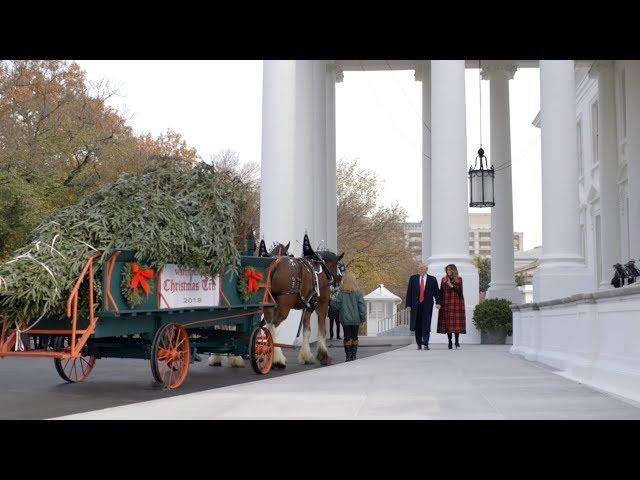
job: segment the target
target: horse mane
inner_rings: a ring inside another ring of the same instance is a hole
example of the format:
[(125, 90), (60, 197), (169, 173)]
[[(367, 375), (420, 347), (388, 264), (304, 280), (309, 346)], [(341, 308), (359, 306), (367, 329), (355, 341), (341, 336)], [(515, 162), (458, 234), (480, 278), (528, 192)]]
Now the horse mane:
[(332, 262), (337, 260), (338, 256), (337, 254), (331, 251), (327, 250), (326, 250), (316, 252), (316, 253), (321, 256), (323, 260), (327, 261)]

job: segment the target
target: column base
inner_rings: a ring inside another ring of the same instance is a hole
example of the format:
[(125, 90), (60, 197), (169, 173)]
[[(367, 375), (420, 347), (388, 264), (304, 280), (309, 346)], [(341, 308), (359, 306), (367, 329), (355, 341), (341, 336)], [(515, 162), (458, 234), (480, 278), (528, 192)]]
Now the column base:
[(514, 285), (491, 285), (486, 293), (486, 299), (505, 299), (510, 301), (514, 304), (519, 305), (524, 303), (524, 296), (522, 292)]
[(593, 275), (584, 264), (579, 264), (569, 265), (566, 263), (558, 263), (550, 262), (541, 264), (533, 277), (533, 288), (534, 302), (538, 302), (550, 300), (593, 291)]
[[(441, 255), (430, 257), (428, 261), (428, 274), (436, 277), (439, 287), (442, 276), (445, 276), (445, 266), (452, 263), (456, 264), (459, 274), (463, 280), (463, 292), (465, 300), (466, 320), (466, 334), (461, 335), (461, 342), (472, 344), (481, 344), (481, 332), (474, 327), (473, 322), (473, 311), (475, 307), (479, 302), (479, 276), (476, 268), (472, 263), (470, 257), (452, 255), (448, 257)], [(437, 334), (438, 309), (434, 308), (432, 318), (430, 343), (448, 343), (447, 334)]]

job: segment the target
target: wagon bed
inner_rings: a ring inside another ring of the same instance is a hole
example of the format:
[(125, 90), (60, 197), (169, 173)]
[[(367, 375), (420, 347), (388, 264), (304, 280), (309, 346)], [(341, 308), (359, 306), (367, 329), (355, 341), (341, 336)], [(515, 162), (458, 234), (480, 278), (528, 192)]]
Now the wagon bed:
[[(275, 305), (269, 286), (268, 269), (274, 259), (254, 256), (241, 256), (240, 270), (223, 272), (211, 283), (218, 289), (219, 301), (217, 305), (172, 307), (161, 292), (161, 272), (154, 273), (151, 291), (140, 305), (133, 307), (128, 305), (120, 288), (124, 271), (134, 260), (135, 252), (128, 250), (118, 250), (102, 265), (95, 266), (98, 253), (88, 259), (67, 301), (66, 318), (55, 317), (45, 318), (29, 329), (23, 327), (19, 332), (4, 325), (0, 339), (0, 356), (53, 358), (56, 370), (63, 379), (73, 383), (85, 380), (99, 358), (136, 358), (150, 360), (153, 378), (167, 388), (179, 388), (186, 379), (191, 361), (195, 355), (208, 353), (236, 355), (249, 359), (255, 372), (259, 374), (268, 374), (273, 364), (274, 342), (262, 319), (262, 308)], [(263, 281), (258, 282), (256, 291), (243, 300), (237, 290), (238, 276), (249, 267), (263, 277)], [(24, 335), (46, 339), (44, 350), (20, 350), (17, 345)], [(95, 313), (94, 284), (94, 270), (102, 267), (101, 308)], [(88, 283), (89, 314), (84, 317), (78, 314), (78, 303), (81, 287)], [(197, 304), (200, 297), (192, 297), (192, 304)], [(182, 298), (183, 304), (190, 298)]]

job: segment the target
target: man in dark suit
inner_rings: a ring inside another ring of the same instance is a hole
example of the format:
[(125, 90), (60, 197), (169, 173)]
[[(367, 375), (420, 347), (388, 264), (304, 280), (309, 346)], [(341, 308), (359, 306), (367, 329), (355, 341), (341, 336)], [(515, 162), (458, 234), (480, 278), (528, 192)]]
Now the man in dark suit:
[(407, 290), (406, 299), (406, 307), (411, 308), (410, 325), (410, 330), (415, 332), (416, 341), (418, 350), (421, 350), (424, 344), (426, 350), (429, 350), (429, 343), (432, 312), (435, 298), (436, 308), (440, 308), (441, 300), (441, 294), (438, 284), (437, 279), (433, 276), (427, 274), (428, 268), (425, 263), (421, 263), (418, 269), (418, 273), (410, 277)]

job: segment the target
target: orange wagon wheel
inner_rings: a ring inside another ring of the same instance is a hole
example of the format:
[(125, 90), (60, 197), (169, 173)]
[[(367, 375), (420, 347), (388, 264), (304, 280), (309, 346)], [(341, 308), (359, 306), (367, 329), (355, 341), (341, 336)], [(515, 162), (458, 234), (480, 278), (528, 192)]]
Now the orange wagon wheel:
[(274, 344), (272, 336), (269, 330), (265, 327), (258, 326), (253, 332), (250, 339), (250, 359), (253, 370), (258, 374), (268, 374), (272, 368), (274, 356)]
[[(65, 359), (55, 358), (54, 363), (57, 373), (66, 381), (70, 383), (77, 383), (86, 380), (93, 369), (96, 359), (94, 356), (80, 356), (79, 358), (73, 359)], [(54, 350), (69, 352), (71, 351), (69, 337), (56, 337), (54, 344)]]
[(191, 353), (189, 336), (184, 326), (176, 324), (167, 324), (159, 329), (156, 334), (153, 341), (151, 353), (151, 368), (154, 379), (168, 389), (175, 389), (180, 387), (186, 379), (188, 374)]

